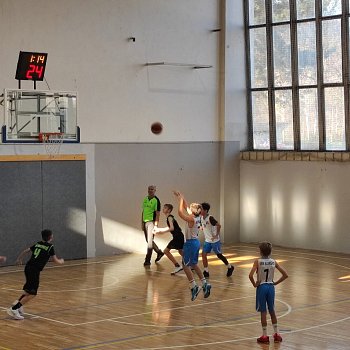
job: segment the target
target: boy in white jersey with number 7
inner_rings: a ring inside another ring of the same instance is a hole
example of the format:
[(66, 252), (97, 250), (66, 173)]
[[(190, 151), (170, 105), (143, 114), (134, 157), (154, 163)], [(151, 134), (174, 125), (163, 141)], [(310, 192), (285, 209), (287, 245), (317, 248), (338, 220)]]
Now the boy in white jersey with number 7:
[[(283, 337), (278, 333), (277, 318), (274, 308), (275, 294), (275, 290), (274, 286), (285, 280), (288, 276), (286, 270), (277, 263), (274, 259), (270, 258), (272, 248), (272, 244), (268, 242), (261, 242), (259, 246), (261, 258), (254, 261), (254, 263), (249, 275), (249, 278), (254, 287), (257, 288), (256, 293), (256, 310), (261, 313), (261, 322), (263, 333), (261, 337), (257, 338), (257, 343), (269, 343), (269, 338), (267, 335), (267, 306), (269, 311), (274, 331), (273, 337), (275, 342), (281, 342)], [(273, 279), (275, 269), (277, 269), (282, 275), (275, 283)], [(257, 274), (257, 278), (255, 282), (254, 276), (255, 272)]]

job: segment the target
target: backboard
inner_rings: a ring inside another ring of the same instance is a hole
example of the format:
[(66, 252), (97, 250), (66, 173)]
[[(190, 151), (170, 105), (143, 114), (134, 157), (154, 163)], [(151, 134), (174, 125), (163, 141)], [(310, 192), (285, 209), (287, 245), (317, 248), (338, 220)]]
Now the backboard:
[(77, 122), (77, 92), (50, 91), (11, 89), (5, 89), (3, 102), (4, 106), (4, 120), (2, 128), (2, 143), (33, 143), (40, 142), (39, 138), (42, 133), (63, 133), (63, 143), (80, 143), (80, 131)]

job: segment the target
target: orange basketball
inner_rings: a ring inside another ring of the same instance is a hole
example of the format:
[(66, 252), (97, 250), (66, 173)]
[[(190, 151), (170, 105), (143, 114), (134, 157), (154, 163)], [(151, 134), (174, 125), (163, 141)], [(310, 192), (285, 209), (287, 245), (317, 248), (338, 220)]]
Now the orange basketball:
[(151, 129), (152, 133), (157, 135), (161, 133), (163, 129), (163, 125), (159, 122), (155, 122), (151, 125)]

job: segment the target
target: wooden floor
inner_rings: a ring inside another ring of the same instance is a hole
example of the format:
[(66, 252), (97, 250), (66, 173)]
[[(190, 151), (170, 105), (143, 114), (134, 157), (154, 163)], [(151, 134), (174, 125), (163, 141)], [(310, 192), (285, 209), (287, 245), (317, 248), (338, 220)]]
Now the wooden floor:
[[(255, 311), (255, 289), (251, 286), (248, 275), (253, 260), (257, 255), (256, 245), (239, 244), (224, 247), (224, 253), (235, 266), (235, 272), (231, 278), (226, 278), (226, 267), (212, 255), (210, 261), (210, 282), (213, 286), (211, 296), (206, 300), (201, 293), (195, 301), (191, 303), (187, 280), (183, 272), (176, 276), (169, 275), (173, 268), (165, 256), (157, 265), (152, 262), (151, 268), (143, 268), (143, 255), (132, 254), (77, 261), (69, 261), (63, 266), (48, 265), (42, 274), (39, 295), (25, 307), (25, 320), (17, 321), (7, 316), (5, 309), (20, 295), (23, 282), (23, 267), (8, 267), (0, 268), (1, 287), (0, 292), (0, 349), (116, 349), (120, 350), (143, 349), (240, 349), (244, 350), (261, 349), (293, 349), (297, 350), (350, 349), (350, 256), (338, 254), (274, 247), (273, 255), (287, 270), (290, 277), (276, 288), (276, 309), (283, 340), (282, 344), (259, 345), (255, 339), (261, 335), (260, 316)], [(269, 320), (268, 331), (272, 335), (272, 328)]]

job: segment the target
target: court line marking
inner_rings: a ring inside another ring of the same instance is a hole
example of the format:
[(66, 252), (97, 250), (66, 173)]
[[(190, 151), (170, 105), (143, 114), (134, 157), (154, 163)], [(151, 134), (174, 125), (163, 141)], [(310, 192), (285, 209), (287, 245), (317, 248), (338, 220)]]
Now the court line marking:
[[(245, 341), (250, 340), (257, 340), (256, 336), (252, 337), (247, 337), (243, 338), (226, 340), (222, 341), (191, 344), (168, 346), (157, 347), (139, 348), (127, 349), (130, 350), (152, 350), (173, 349), (188, 348), (205, 346), (216, 345), (231, 343), (236, 343)], [(282, 334), (286, 334), (286, 335), (290, 334), (299, 333), (313, 329), (327, 326), (345, 321), (350, 320), (350, 316), (345, 318), (330, 322), (318, 325), (307, 327), (286, 332), (279, 332)], [(124, 339), (120, 341), (116, 340), (117, 341), (110, 341), (104, 342), (97, 344), (88, 345), (84, 346), (67, 348), (65, 350), (91, 349), (95, 349), (103, 346), (116, 344), (135, 339), (134, 337), (130, 339)], [(159, 332), (158, 334), (154, 334), (145, 336), (142, 336), (138, 339), (143, 339), (152, 337), (156, 337), (160, 336)], [(170, 333), (167, 331), (162, 334), (167, 335)]]
[[(185, 325), (171, 326), (155, 324), (135, 323), (130, 322), (120, 321), (114, 318), (109, 321), (127, 325), (140, 326), (148, 327), (167, 328), (182, 328), (182, 329), (186, 328), (186, 330), (191, 329), (214, 328), (220, 327), (220, 328), (236, 326), (240, 326), (252, 324), (260, 323), (260, 319), (251, 322), (239, 323), (235, 323), (235, 321), (220, 321), (215, 325)], [(279, 319), (285, 317), (291, 312), (292, 308), (289, 304), (283, 301), (275, 299), (285, 305), (287, 308), (286, 312), (279, 316)], [(171, 308), (173, 309), (168, 309), (156, 311), (160, 314), (164, 311), (171, 311), (179, 308)], [(246, 318), (251, 320), (252, 315)], [(151, 314), (154, 312), (147, 312)], [(205, 304), (200, 304), (203, 305)], [(246, 317), (241, 317), (244, 318)]]
[[(218, 344), (230, 342), (235, 342), (247, 339), (257, 339), (254, 337), (252, 338), (244, 338), (235, 340), (231, 340), (219, 342), (211, 343), (200, 344), (186, 345), (166, 347), (156, 348), (146, 348), (142, 349), (138, 348), (138, 350), (153, 350), (171, 348), (177, 348), (198, 346), (214, 344)], [(317, 328), (341, 322), (350, 319), (350, 316), (342, 319), (334, 321), (319, 325), (312, 326), (297, 330), (290, 331), (283, 334), (291, 333), (295, 333)], [(333, 263), (326, 261), (310, 258), (300, 257), (298, 258), (303, 258), (307, 260), (312, 260), (317, 261), (323, 263), (329, 264), (347, 269), (350, 269), (350, 267), (345, 266)], [(34, 317), (40, 317), (44, 319), (69, 325), (73, 325), (68, 323), (34, 315)], [(84, 265), (102, 263), (100, 262), (90, 262), (92, 263), (75, 264), (75, 266), (79, 266)], [(287, 252), (283, 254), (286, 255), (291, 254), (294, 252)], [(323, 255), (310, 254), (310, 255), (323, 256)], [(109, 260), (109, 262), (115, 262), (115, 260)], [(68, 265), (65, 267), (74, 266), (72, 265)], [(305, 255), (309, 253), (301, 253)], [(334, 258), (332, 255), (328, 257)], [(14, 272), (13, 270), (8, 272)], [(113, 344), (112, 342), (108, 344)], [(82, 347), (85, 348), (87, 347)]]
[[(251, 298), (254, 296), (246, 296), (248, 297), (237, 298), (227, 299), (218, 301), (214, 301), (205, 303), (199, 303), (188, 305), (181, 306), (174, 308), (167, 309), (161, 310), (159, 311), (167, 311), (183, 309), (196, 307), (215, 303), (219, 303), (231, 301), (235, 300), (239, 300), (243, 298)], [(128, 315), (120, 316), (106, 319), (102, 319), (98, 320), (85, 322), (77, 324), (78, 326), (87, 324), (98, 323), (106, 321), (111, 321), (126, 318), (151, 314), (154, 313), (151, 311), (147, 311), (149, 312), (145, 312)]]
[[(61, 321), (54, 319), (49, 318), (38, 315), (28, 313), (24, 313), (24, 315), (28, 315), (31, 316), (31, 319), (41, 319), (57, 323), (63, 324), (67, 326), (73, 326), (75, 325), (67, 322)], [(23, 320), (15, 320), (9, 316), (7, 317), (15, 322), (20, 322)], [(0, 309), (3, 309), (5, 311), (8, 309), (4, 307), (0, 307)]]
[[(69, 289), (71, 290), (66, 289), (58, 290), (44, 290), (40, 289), (40, 293), (53, 293), (72, 292), (78, 292), (83, 291), (94, 290), (104, 288), (108, 288), (116, 284), (119, 280), (117, 279), (115, 279), (115, 281), (109, 284), (102, 285), (97, 287), (93, 287), (76, 289)], [(22, 289), (14, 289), (3, 287), (0, 289), (4, 290), (20, 292), (22, 292)]]

